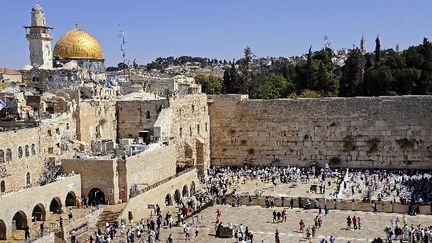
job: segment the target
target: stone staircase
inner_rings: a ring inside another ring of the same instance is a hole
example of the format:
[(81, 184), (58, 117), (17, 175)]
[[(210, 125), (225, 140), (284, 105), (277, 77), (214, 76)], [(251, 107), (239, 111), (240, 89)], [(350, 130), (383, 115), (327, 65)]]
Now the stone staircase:
[(122, 203), (122, 204), (113, 205), (109, 205), (105, 207), (103, 211), (100, 215), (96, 225), (100, 228), (103, 229), (105, 228), (106, 223), (115, 224), (117, 224), (118, 220), (118, 218), (120, 215), (123, 209), (126, 205), (126, 203)]

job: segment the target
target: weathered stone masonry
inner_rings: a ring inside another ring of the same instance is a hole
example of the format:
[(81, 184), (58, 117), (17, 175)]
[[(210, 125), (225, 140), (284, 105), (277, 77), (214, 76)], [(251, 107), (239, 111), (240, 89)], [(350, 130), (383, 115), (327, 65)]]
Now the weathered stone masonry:
[(265, 165), (296, 165), (305, 166), (313, 162), (320, 162), (329, 161), (331, 166), (367, 167), (384, 168), (432, 168), (432, 96), (425, 96), (336, 98), (310, 99), (250, 100), (245, 96), (237, 95), (209, 96), (209, 110), (211, 125), (211, 159), (212, 165), (241, 165), (245, 163)]

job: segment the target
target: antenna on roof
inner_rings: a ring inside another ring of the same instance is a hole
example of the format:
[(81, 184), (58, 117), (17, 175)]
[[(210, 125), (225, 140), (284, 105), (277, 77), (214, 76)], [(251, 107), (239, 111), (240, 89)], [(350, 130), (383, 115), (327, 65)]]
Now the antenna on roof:
[(121, 48), (120, 48), (122, 55), (123, 63), (126, 64), (126, 39), (125, 32), (121, 27), (119, 24), (119, 29), (120, 33), (119, 37), (121, 38)]

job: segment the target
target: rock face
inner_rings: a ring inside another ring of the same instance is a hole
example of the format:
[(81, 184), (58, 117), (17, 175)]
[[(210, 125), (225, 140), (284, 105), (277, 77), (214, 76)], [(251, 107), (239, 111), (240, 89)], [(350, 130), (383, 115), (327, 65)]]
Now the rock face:
[(372, 97), (307, 99), (250, 100), (245, 95), (225, 95), (221, 96), (209, 96), (209, 104), (211, 143), (211, 165), (240, 165), (244, 164), (263, 165), (295, 165), (306, 166), (314, 162), (329, 162), (329, 166), (380, 168), (417, 168), (428, 169), (432, 168), (432, 96)]

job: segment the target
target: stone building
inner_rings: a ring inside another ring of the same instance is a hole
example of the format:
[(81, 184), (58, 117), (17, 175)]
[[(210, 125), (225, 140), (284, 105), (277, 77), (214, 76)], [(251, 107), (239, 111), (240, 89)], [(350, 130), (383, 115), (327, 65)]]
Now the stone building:
[[(190, 94), (192, 95), (176, 96), (171, 97), (167, 100), (163, 99), (145, 100), (140, 98), (136, 99), (121, 99), (117, 102), (118, 136), (119, 139), (128, 138), (141, 138), (148, 143), (162, 137), (175, 140), (176, 145), (177, 163), (180, 168), (184, 167), (197, 166), (199, 170), (200, 174), (204, 174), (209, 163), (210, 150), (209, 135), (209, 118), (207, 104), (207, 98), (205, 94)], [(160, 132), (162, 127), (162, 130), (171, 133), (164, 135)]]

